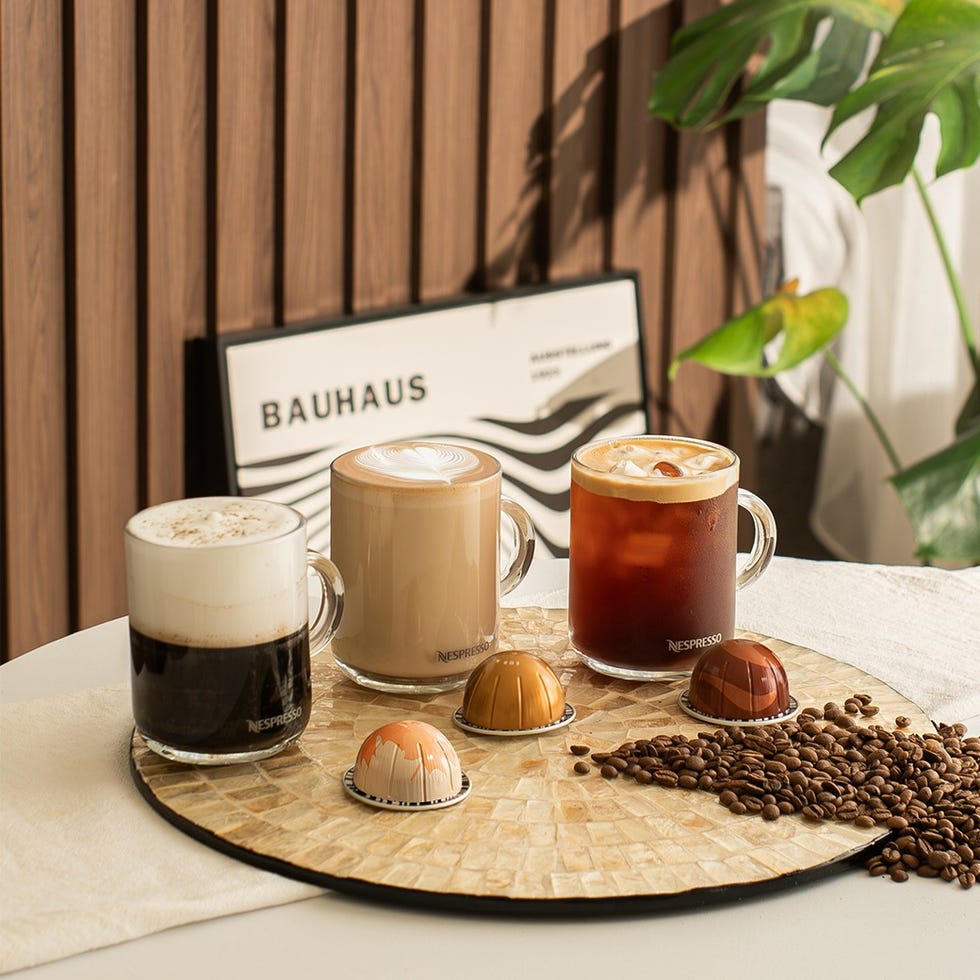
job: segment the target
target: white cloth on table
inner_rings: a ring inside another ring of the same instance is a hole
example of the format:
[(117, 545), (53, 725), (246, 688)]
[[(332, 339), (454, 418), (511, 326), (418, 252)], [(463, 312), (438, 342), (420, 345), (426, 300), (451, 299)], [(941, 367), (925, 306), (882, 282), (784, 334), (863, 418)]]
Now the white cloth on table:
[(134, 938), (184, 923), (306, 898), (320, 889), (250, 867), (191, 840), (152, 811), (140, 796), (128, 772), (129, 745), (133, 722), (128, 684), (4, 705), (0, 717), (0, 971), (4, 972)]

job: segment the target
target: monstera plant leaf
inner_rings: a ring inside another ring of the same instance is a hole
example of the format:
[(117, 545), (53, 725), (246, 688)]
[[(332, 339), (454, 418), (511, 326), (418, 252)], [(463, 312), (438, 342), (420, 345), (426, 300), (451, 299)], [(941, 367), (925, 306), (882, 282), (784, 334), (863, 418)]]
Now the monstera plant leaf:
[[(678, 128), (703, 128), (746, 115), (775, 98), (802, 99), (829, 106), (844, 96), (857, 81), (868, 58), (870, 44), (875, 32), (887, 33), (904, 6), (903, 0), (739, 0), (679, 30), (673, 37), (668, 61), (656, 76), (648, 110)], [(728, 104), (734, 90), (745, 82), (733, 106)]]
[(980, 6), (977, 0), (912, 0), (881, 47), (864, 84), (841, 98), (834, 111), (827, 137), (851, 117), (875, 105), (877, 114), (864, 136), (829, 172), (858, 200), (904, 180), (914, 162), (925, 117), (930, 112), (940, 119), (941, 147), (936, 167), (937, 176), (972, 165), (980, 154)]
[[(795, 366), (825, 347), (843, 329), (848, 313), (848, 304), (845, 296), (835, 288), (824, 288), (802, 296), (796, 296), (796, 281), (786, 284), (773, 296), (723, 325), (675, 357), (669, 369), (670, 378), (674, 378), (682, 361), (692, 360), (722, 373), (745, 376), (768, 377)], [(782, 343), (774, 359), (767, 362), (766, 347), (780, 336)]]
[(928, 560), (938, 558), (975, 563), (980, 562), (980, 428), (960, 437), (948, 447), (890, 478), (913, 525), (917, 540), (917, 554)]
[[(858, 201), (904, 179), (912, 167), (926, 114), (935, 114), (940, 121), (941, 147), (936, 172), (938, 176), (971, 165), (980, 154), (980, 0), (824, 0), (739, 0), (675, 33), (668, 61), (655, 78), (649, 112), (679, 128), (705, 128), (738, 118), (775, 99), (795, 99), (836, 107), (826, 136), (865, 109), (877, 109), (869, 129), (830, 172)], [(884, 38), (865, 81), (858, 84), (876, 33)]]

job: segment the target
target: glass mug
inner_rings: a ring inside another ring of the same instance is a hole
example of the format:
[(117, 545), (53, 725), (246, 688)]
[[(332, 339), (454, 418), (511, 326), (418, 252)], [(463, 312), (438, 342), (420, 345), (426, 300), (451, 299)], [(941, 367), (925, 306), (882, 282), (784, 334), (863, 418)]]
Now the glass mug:
[[(335, 458), (331, 470), (331, 554), (347, 584), (345, 615), (331, 646), (339, 668), (361, 686), (396, 693), (434, 693), (462, 686), (474, 667), (497, 650), (500, 595), (511, 591), (525, 577), (533, 556), (535, 536), (530, 518), (522, 507), (501, 495), (501, 466), (497, 459), (478, 450), (437, 443), (410, 441), (360, 448)], [(517, 545), (511, 560), (501, 575), (500, 547), (502, 514), (515, 526)]]
[[(309, 720), (311, 704), (310, 656), (328, 644), (342, 616), (344, 584), (333, 562), (308, 549), (305, 518), (286, 505), (253, 498), (207, 497), (172, 501), (148, 508), (129, 519), (124, 532), (130, 634), (132, 703), (136, 728), (149, 747), (165, 758), (195, 764), (227, 764), (259, 760), (276, 754), (301, 735)], [(310, 624), (308, 570), (312, 570), (322, 592), (317, 614)]]
[[(583, 662), (600, 673), (637, 681), (672, 679), (689, 673), (705, 648), (734, 635), (735, 591), (761, 576), (775, 551), (776, 527), (772, 513), (760, 498), (738, 487), (739, 459), (730, 449), (707, 441), (671, 436), (637, 436), (602, 441), (579, 448), (572, 457), (568, 612), (571, 643)], [(737, 568), (737, 506), (743, 506), (754, 519), (754, 544), (743, 567)]]

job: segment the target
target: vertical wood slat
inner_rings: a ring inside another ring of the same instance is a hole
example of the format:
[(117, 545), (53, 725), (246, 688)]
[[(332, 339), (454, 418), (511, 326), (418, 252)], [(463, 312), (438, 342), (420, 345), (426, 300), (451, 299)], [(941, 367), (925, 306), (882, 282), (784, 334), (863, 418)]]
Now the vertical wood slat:
[(643, 319), (647, 398), (651, 430), (661, 432), (665, 423), (663, 407), (666, 403), (666, 380), (664, 372), (664, 348), (666, 289), (662, 274), (666, 263), (667, 190), (666, 185), (666, 156), (671, 143), (666, 125), (649, 117), (647, 110), (652, 74), (666, 59), (669, 45), (671, 0), (622, 0), (619, 13), (616, 139), (611, 267), (643, 270), (639, 278), (640, 303)]
[(388, 3), (383, 0), (364, 0), (356, 4), (355, 81), (353, 183), (352, 303), (355, 311), (407, 304), (411, 298), (413, 215), (413, 144), (415, 13), (413, 3)]
[(554, 93), (550, 110), (550, 134), (551, 142), (549, 279), (600, 273), (605, 262), (604, 190), (612, 176), (606, 172), (609, 153), (607, 148), (610, 55), (609, 46), (610, 10), (606, 0), (570, 0), (556, 5), (554, 43)]
[[(737, 177), (734, 189), (733, 224), (735, 260), (733, 272), (730, 316), (739, 314), (762, 300), (766, 236), (765, 219), (766, 192), (765, 171), (765, 147), (766, 129), (765, 114), (760, 112), (741, 119), (731, 134), (731, 154)], [(747, 488), (755, 488), (758, 478), (758, 453), (755, 426), (758, 391), (756, 380), (749, 378), (731, 378), (730, 383), (731, 417), (729, 427), (730, 446), (740, 455), (741, 465), (740, 482)]]
[(489, 0), (489, 57), (485, 224), (485, 285), (489, 288), (502, 288), (525, 282), (541, 280), (546, 272), (545, 182), (548, 136), (544, 128), (546, 66), (545, 62), (546, 0)]
[(138, 506), (137, 286), (135, 6), (125, 0), (76, 0), (74, 18), (75, 293), (75, 434), (77, 625), (82, 628), (125, 613), (122, 527)]
[(2, 378), (3, 512), (3, 604), (1, 650), (14, 657), (70, 629), (66, 408), (63, 166), (62, 0), (4, 0), (0, 9), (0, 43), (2, 47), (2, 154), (0, 198), (2, 205)]
[(214, 328), (219, 332), (271, 326), (274, 318), (275, 220), (276, 9), (274, 0), (216, 0), (216, 64), (214, 178), (215, 237), (214, 300)]
[(145, 202), (145, 342), (143, 351), (145, 503), (155, 503), (184, 495), (184, 426), (173, 410), (185, 403), (184, 370), (185, 340), (206, 334), (206, 305), (206, 11), (197, 0), (150, 0), (146, 6)]
[(346, 3), (342, 0), (288, 0), (285, 7), (283, 122), (283, 217), (282, 264), (283, 320), (287, 323), (341, 314), (345, 303), (345, 169), (347, 38)]
[(419, 297), (422, 301), (455, 295), (467, 289), (478, 264), (478, 188), (480, 140), (481, 0), (427, 0), (425, 7), (420, 178), (421, 188), (419, 251)]
[[(677, 137), (676, 184), (672, 189), (672, 239), (668, 246), (674, 259), (667, 286), (671, 293), (670, 356), (677, 353), (722, 323), (728, 315), (731, 267), (731, 189), (724, 130), (707, 134), (682, 131)], [(695, 436), (713, 435), (715, 413), (725, 387), (721, 376), (698, 364), (686, 363), (669, 389), (670, 409), (666, 425), (673, 432)], [(717, 8), (717, 0), (684, 0), (684, 20), (685, 24)]]

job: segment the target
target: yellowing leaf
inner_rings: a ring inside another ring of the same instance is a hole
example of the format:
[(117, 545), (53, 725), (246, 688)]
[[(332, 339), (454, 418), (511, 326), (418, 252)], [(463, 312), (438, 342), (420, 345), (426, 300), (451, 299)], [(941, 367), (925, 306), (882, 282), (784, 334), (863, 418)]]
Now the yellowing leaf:
[[(784, 287), (773, 296), (740, 316), (730, 320), (695, 344), (676, 355), (669, 369), (669, 377), (674, 378), (682, 361), (691, 360), (723, 373), (744, 376), (769, 377), (795, 366), (821, 350), (840, 332), (847, 320), (848, 304), (844, 294), (832, 287), (817, 290), (804, 296), (797, 296), (793, 288)], [(782, 337), (782, 343), (774, 362), (766, 362), (766, 347), (778, 337)]]

